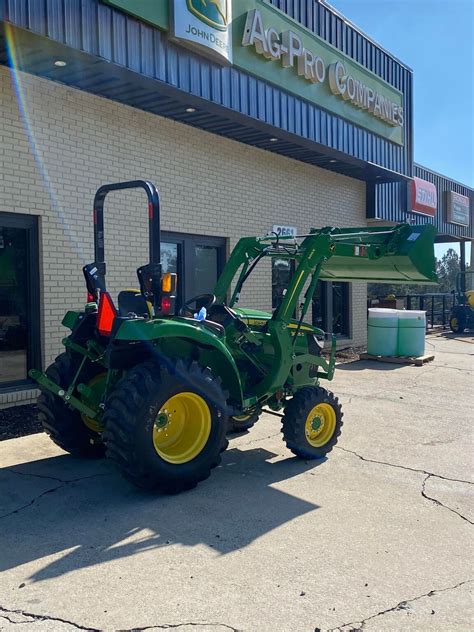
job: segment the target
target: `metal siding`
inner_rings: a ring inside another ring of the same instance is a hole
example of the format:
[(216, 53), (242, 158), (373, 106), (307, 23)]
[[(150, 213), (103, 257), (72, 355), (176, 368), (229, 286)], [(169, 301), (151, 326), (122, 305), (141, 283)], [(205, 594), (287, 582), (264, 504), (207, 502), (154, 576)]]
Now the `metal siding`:
[(91, 3), (86, 0), (82, 0), (82, 6), (81, 10), (82, 20), (82, 31), (83, 37), (82, 42), (83, 50), (93, 55), (98, 55), (98, 29), (97, 6)]
[[(223, 67), (171, 42), (166, 34), (95, 0), (0, 0), (3, 16), (16, 25), (75, 48), (163, 82), (178, 89), (242, 114), (354, 157), (365, 162), (372, 162), (392, 171), (412, 176), (412, 146), (411, 123), (412, 76), (410, 71), (388, 55), (349, 24), (347, 24), (327, 6), (315, 0), (268, 0), (274, 5), (375, 73), (405, 94), (405, 146), (401, 147), (339, 118), (334, 115), (247, 74), (236, 68)], [(107, 91), (99, 88), (96, 93), (111, 96)], [(129, 102), (137, 103), (137, 99), (132, 95)]]
[(46, 35), (46, 21), (45, 17), (46, 11), (46, 0), (37, 0), (37, 2), (31, 3), (29, 4), (28, 9), (29, 14), (28, 19), (29, 24), (31, 29), (41, 34), (42, 35)]
[[(436, 184), (438, 203), (434, 223), (440, 235), (448, 235), (454, 237), (470, 239), (474, 239), (474, 190), (468, 187), (416, 164), (414, 164), (414, 176)], [(433, 223), (431, 218), (415, 213), (407, 213), (403, 208), (403, 188), (406, 183), (385, 183), (376, 185), (375, 198), (375, 216), (379, 219), (396, 222), (413, 221), (420, 224)], [(470, 225), (466, 227), (446, 222), (447, 192), (451, 190), (470, 198)]]

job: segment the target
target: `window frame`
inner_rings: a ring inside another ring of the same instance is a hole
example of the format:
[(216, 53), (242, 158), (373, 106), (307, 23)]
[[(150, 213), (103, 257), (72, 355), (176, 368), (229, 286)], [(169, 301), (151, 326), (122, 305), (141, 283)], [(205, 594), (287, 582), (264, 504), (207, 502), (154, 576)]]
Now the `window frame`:
[(175, 243), (178, 247), (178, 310), (183, 304), (186, 298), (188, 300), (195, 296), (194, 275), (186, 271), (194, 271), (195, 259), (195, 250), (196, 246), (208, 246), (217, 248), (217, 278), (221, 273), (226, 261), (226, 238), (220, 237), (181, 233), (170, 231), (161, 231), (161, 241), (167, 243)]
[[(348, 308), (343, 313), (343, 317), (344, 321), (343, 325), (348, 333), (335, 334), (338, 340), (348, 340), (352, 339), (352, 283), (348, 281), (332, 281), (320, 280), (321, 288), (321, 292), (322, 330), (328, 333), (332, 333), (334, 316), (334, 290), (333, 283), (340, 283), (344, 284), (344, 300)], [(312, 323), (315, 327), (315, 305), (313, 300), (312, 311)]]
[(26, 290), (27, 296), (27, 305), (28, 327), (26, 378), (7, 382), (0, 382), (0, 393), (8, 391), (23, 390), (32, 386), (35, 382), (28, 377), (28, 371), (32, 368), (42, 370), (42, 348), (41, 325), (40, 296), (41, 298), (39, 263), (39, 216), (0, 211), (0, 227), (26, 230), (27, 256), (27, 263), (28, 269), (27, 274), (28, 282)]

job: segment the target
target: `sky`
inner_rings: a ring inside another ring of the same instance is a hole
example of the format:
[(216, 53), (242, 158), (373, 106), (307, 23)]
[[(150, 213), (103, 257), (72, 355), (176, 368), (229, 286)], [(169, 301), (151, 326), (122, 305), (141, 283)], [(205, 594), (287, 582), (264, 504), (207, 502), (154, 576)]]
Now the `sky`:
[[(378, 43), (412, 69), (414, 74), (414, 157), (416, 162), (470, 186), (474, 187), (474, 8), (474, 0), (329, 0), (329, 3)], [(437, 257), (447, 249), (443, 246), (437, 246)]]

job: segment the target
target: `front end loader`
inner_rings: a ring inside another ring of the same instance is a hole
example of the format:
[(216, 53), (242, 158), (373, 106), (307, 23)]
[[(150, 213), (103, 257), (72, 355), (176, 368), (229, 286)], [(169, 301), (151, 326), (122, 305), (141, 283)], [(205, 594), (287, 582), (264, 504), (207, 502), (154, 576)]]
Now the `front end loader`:
[[(67, 311), (62, 324), (71, 331), (63, 341), (65, 350), (44, 373), (34, 369), (30, 373), (42, 389), (38, 402), (43, 427), (55, 443), (68, 452), (85, 457), (109, 456), (125, 476), (138, 486), (171, 494), (190, 488), (209, 476), (227, 445), (226, 431), (248, 429), (259, 417), (264, 407), (284, 411), (282, 431), (287, 447), (304, 460), (322, 458), (334, 447), (342, 427), (342, 409), (337, 397), (320, 385), (321, 380), (331, 380), (334, 375), (336, 340), (333, 335), (328, 359), (322, 353), (326, 333), (304, 321), (319, 279), (402, 281), (406, 283), (435, 283), (434, 229), (431, 225), (415, 226), (404, 224), (388, 228), (312, 229), (305, 235), (285, 238), (276, 235), (242, 238), (235, 247), (212, 293), (191, 298), (178, 311), (176, 303), (177, 275), (162, 272), (160, 260), (160, 207), (158, 191), (151, 182), (137, 181), (102, 186), (94, 199), (94, 262), (83, 267), (88, 297), (83, 311)], [(149, 237), (149, 262), (137, 270), (139, 289), (119, 292), (117, 306), (106, 288), (103, 203), (108, 192), (139, 187), (148, 197)], [(295, 271), (280, 305), (273, 313), (242, 308), (238, 305), (241, 292), (258, 263), (269, 256), (294, 261)]]

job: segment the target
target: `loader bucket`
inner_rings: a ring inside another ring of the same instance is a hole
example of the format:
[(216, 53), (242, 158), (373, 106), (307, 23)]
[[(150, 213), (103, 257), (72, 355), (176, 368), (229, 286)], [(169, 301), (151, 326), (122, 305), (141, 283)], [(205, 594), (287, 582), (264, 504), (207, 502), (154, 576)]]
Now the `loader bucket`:
[(434, 239), (437, 231), (431, 224), (414, 226), (406, 224), (390, 228), (378, 228), (336, 229), (331, 233), (337, 245), (334, 254), (322, 266), (320, 278), (326, 280), (365, 281), (433, 284), (437, 283), (436, 270), (436, 262), (434, 254)]

